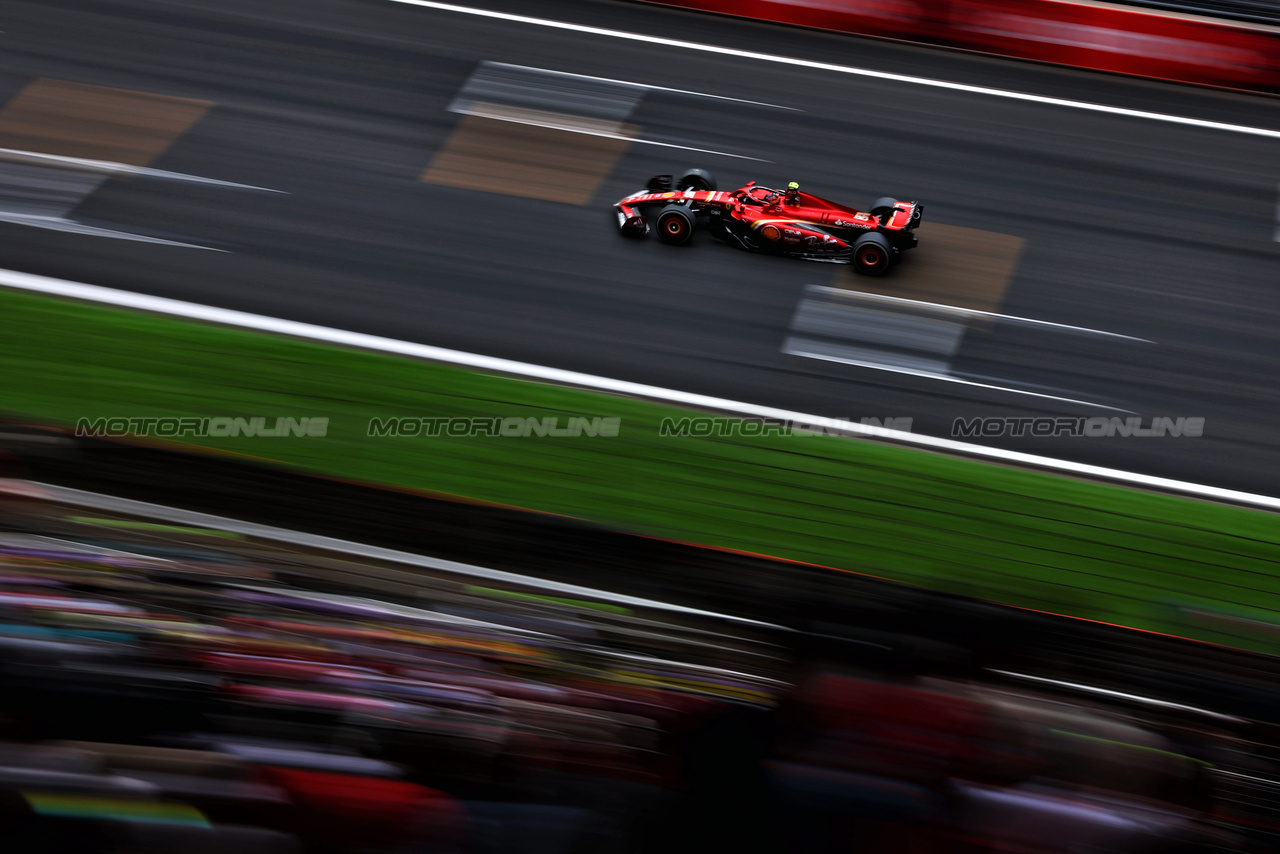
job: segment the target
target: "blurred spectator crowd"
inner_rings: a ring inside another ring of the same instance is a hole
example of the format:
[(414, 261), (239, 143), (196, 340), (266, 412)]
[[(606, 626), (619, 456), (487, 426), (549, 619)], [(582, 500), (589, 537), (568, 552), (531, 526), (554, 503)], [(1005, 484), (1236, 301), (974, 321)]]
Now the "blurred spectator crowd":
[(1267, 850), (1266, 808), (1247, 804), (1275, 794), (1275, 768), (1243, 733), (1247, 722), (1198, 710), (1154, 705), (1150, 714), (1121, 713), (1097, 699), (1070, 700), (1009, 680), (879, 671), (847, 656), (840, 662), (796, 658), (783, 631), (714, 615), (645, 609), (428, 576), (407, 596), (402, 573), (368, 562), (259, 543), (218, 531), (181, 531), (129, 520), (49, 513), (5, 516), (0, 534), (0, 852), (280, 854), (749, 851), (828, 852), (1166, 852)]
[(1273, 25), (1280, 24), (1280, 5), (1273, 0), (1126, 0), (1126, 5), (1133, 5), (1162, 10)]

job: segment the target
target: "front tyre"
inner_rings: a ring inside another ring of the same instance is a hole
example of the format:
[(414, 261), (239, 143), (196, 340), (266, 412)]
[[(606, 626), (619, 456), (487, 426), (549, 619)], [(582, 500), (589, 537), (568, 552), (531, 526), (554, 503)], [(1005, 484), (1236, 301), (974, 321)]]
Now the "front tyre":
[(659, 238), (663, 243), (670, 245), (683, 245), (688, 243), (691, 238), (695, 225), (694, 216), (685, 208), (679, 205), (668, 205), (659, 214), (656, 221), (656, 225)]
[(852, 250), (852, 264), (856, 272), (863, 275), (879, 277), (887, 274), (893, 262), (893, 249), (887, 238), (877, 232), (868, 232), (857, 239)]
[(676, 191), (694, 190), (713, 191), (717, 190), (717, 184), (711, 173), (705, 170), (696, 168), (688, 170), (681, 175), (676, 183)]

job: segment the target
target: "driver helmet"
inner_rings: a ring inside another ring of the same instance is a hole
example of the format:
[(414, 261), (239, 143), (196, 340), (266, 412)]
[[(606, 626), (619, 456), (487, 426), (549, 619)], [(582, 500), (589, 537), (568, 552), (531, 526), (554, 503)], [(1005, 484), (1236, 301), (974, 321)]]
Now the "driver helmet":
[(786, 204), (797, 205), (799, 201), (799, 184), (793, 181), (788, 184), (785, 197)]

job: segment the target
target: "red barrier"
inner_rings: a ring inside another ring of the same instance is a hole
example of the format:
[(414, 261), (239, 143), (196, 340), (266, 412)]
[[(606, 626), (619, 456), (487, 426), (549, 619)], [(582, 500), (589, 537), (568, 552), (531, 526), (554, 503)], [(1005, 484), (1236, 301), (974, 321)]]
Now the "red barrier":
[(645, 0), (659, 4), (862, 35), (896, 39), (1158, 79), (1280, 94), (1280, 28), (1248, 25), (1098, 3), (1066, 2), (1059, 0)]

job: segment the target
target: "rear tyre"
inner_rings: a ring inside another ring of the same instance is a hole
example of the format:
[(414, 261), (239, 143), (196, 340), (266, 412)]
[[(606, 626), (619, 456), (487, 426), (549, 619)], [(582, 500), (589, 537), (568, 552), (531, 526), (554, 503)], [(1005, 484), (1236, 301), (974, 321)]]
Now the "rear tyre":
[(714, 191), (718, 188), (715, 179), (708, 171), (694, 168), (688, 170), (681, 175), (676, 183), (676, 190), (681, 191), (692, 189), (697, 190)]
[(861, 236), (854, 244), (852, 252), (852, 264), (856, 272), (863, 275), (880, 277), (887, 274), (893, 262), (893, 249), (887, 238), (877, 232), (870, 232)]
[(695, 225), (694, 216), (684, 207), (677, 205), (668, 205), (659, 214), (656, 221), (658, 236), (663, 243), (670, 245), (683, 245), (688, 243), (691, 238)]

